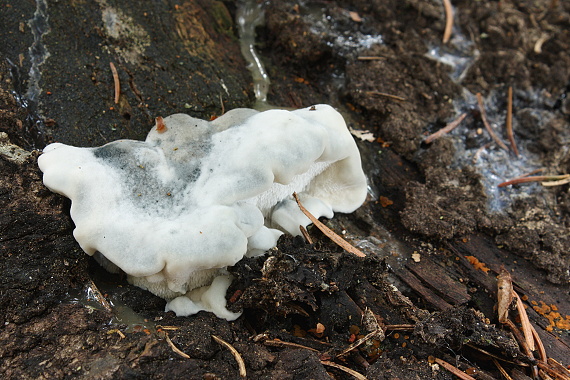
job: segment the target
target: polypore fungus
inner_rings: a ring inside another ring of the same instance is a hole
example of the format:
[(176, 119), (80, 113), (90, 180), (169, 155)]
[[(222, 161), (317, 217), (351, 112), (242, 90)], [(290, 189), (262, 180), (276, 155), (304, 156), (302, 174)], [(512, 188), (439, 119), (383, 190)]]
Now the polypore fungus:
[(225, 293), (232, 279), (224, 270), (246, 256), (258, 255), (274, 246), (281, 233), (299, 234), (299, 225), (305, 226), (311, 222), (301, 213), (291, 195), (296, 191), (307, 209), (316, 216), (332, 217), (334, 211), (351, 212), (361, 205), (366, 195), (366, 184), (357, 147), (341, 115), (327, 104), (293, 111), (275, 110), (260, 112), (249, 109), (235, 109), (210, 122), (179, 114), (159, 119), (144, 141), (120, 140), (95, 148), (80, 148), (57, 143), (48, 145), (38, 160), (45, 185), (51, 190), (72, 199), (71, 216), (75, 224), (74, 236), (86, 254), (93, 255), (108, 269), (125, 271), (130, 282), (168, 300), (166, 309), (175, 311), (177, 315), (190, 315), (202, 310), (214, 312), (218, 317), (232, 320), (240, 315), (226, 310)]

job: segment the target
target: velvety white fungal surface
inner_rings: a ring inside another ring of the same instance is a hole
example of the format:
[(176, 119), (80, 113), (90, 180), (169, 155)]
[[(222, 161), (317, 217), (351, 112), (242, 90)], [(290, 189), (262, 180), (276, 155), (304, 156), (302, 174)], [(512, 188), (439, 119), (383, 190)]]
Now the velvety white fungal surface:
[(127, 274), (130, 282), (168, 300), (167, 310), (173, 310), (179, 315), (190, 315), (202, 310), (214, 312), (217, 316), (232, 320), (240, 315), (227, 311), (224, 296), (231, 279), (223, 269), (234, 264), (246, 255), (260, 254), (272, 247), (283, 232), (299, 235), (299, 226), (311, 223), (300, 211), (291, 196), (296, 191), (306, 208), (316, 216), (332, 217), (334, 211), (351, 212), (361, 205), (366, 195), (366, 184), (357, 147), (341, 115), (328, 105), (317, 105), (294, 111), (274, 110), (259, 112), (249, 109), (235, 109), (209, 123), (180, 113), (164, 118), (149, 133), (145, 141), (120, 140), (95, 148), (79, 148), (58, 143), (48, 145), (38, 160), (45, 184), (51, 190), (72, 199), (71, 215), (76, 227), (73, 234), (85, 252), (98, 258), (109, 269), (119, 268)]

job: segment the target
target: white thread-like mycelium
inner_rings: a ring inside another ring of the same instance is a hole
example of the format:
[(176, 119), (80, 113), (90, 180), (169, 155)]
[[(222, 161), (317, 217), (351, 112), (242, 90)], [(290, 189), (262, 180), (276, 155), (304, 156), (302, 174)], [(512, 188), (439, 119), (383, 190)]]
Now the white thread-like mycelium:
[(364, 202), (367, 189), (358, 149), (341, 115), (327, 104), (293, 111), (275, 110), (260, 112), (249, 109), (235, 109), (209, 122), (178, 113), (157, 121), (145, 141), (120, 140), (95, 148), (80, 148), (57, 143), (48, 145), (38, 160), (45, 185), (51, 190), (72, 199), (71, 216), (75, 224), (74, 236), (86, 254), (93, 255), (108, 269), (125, 271), (130, 282), (168, 300), (167, 309), (181, 316), (195, 314), (202, 309), (232, 321), (240, 315), (226, 310), (225, 293), (231, 281), (225, 269), (246, 256), (258, 255), (274, 246), (282, 232), (299, 235), (299, 225), (307, 226), (310, 221), (298, 208), (291, 194), (296, 191), (308, 210), (316, 216), (332, 217), (334, 212), (352, 212)]

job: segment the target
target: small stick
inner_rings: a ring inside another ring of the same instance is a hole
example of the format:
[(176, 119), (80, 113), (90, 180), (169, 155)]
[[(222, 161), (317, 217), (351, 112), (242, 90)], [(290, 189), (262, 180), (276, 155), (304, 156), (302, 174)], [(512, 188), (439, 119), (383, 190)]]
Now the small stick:
[(395, 100), (404, 102), (406, 99), (402, 97), (399, 96), (386, 93), (377, 91), (366, 91), (365, 93), (368, 95), (376, 95), (386, 97)]
[(570, 174), (564, 174), (566, 175), (542, 176), (535, 176), (519, 177), (499, 184), (498, 187), (505, 187), (511, 185), (526, 183), (535, 182), (542, 182), (542, 184), (548, 186), (547, 181), (557, 181), (556, 184), (562, 184), (558, 181), (570, 179)]
[(454, 366), (443, 360), (438, 358), (435, 358), (435, 362), (443, 367), (458, 377), (463, 380), (475, 380), (474, 378), (468, 375)]
[(508, 151), (508, 147), (502, 142), (494, 132), (491, 127), (487, 120), (486, 114), (484, 106), (483, 99), (481, 93), (477, 93), (477, 98), (482, 120), (486, 129), (490, 135), (493, 140), (503, 149), (507, 151)]
[(321, 359), (321, 364), (339, 369), (351, 375), (357, 379), (362, 380), (367, 380), (367, 378), (361, 374), (349, 368), (335, 363), (330, 361), (322, 360)]
[(113, 311), (112, 307), (100, 291), (94, 282), (90, 278), (89, 283), (89, 287), (93, 293), (93, 295), (98, 303), (101, 304), (106, 311), (111, 312)]
[(514, 137), (512, 123), (512, 111), (513, 97), (513, 93), (512, 86), (509, 86), (508, 91), (508, 102), (507, 106), (506, 127), (507, 135), (510, 142), (511, 147), (518, 158), (519, 152), (515, 142)]
[(117, 104), (119, 103), (120, 93), (120, 83), (118, 73), (116, 68), (113, 62), (109, 62), (109, 63), (112, 73), (114, 81), (114, 103)]
[(464, 120), (467, 115), (468, 114), (464, 113), (457, 118), (456, 119), (449, 123), (444, 127), (434, 133), (430, 135), (425, 139), (425, 143), (429, 144), (435, 140), (446, 134), (450, 132), (454, 129)]
[(522, 301), (516, 292), (512, 289), (512, 297), (515, 298), (517, 304), (517, 308), (521, 322), (522, 329), (526, 342), (528, 346), (531, 351), (535, 351), (535, 346), (533, 337), (531, 324), (525, 309)]
[(240, 376), (243, 378), (247, 378), (247, 373), (246, 371), (245, 364), (240, 354), (232, 345), (220, 338), (214, 335), (212, 335), (212, 337), (215, 341), (229, 349), (232, 354), (238, 363)]
[(443, 43), (446, 44), (450, 39), (452, 33), (453, 25), (453, 16), (454, 18), (452, 5), (450, 0), (443, 0), (444, 10), (445, 10), (446, 22), (445, 28), (443, 36)]
[(361, 257), (367, 256), (361, 251), (353, 246), (322, 223), (309, 212), (301, 203), (296, 193), (293, 193), (293, 196), (299, 207), (302, 212), (312, 221), (315, 226), (334, 242), (342, 248), (349, 252)]
[(191, 357), (182, 351), (177, 347), (175, 345), (171, 340), (167, 332), (166, 331), (164, 332), (166, 341), (173, 351), (182, 357), (188, 359)]

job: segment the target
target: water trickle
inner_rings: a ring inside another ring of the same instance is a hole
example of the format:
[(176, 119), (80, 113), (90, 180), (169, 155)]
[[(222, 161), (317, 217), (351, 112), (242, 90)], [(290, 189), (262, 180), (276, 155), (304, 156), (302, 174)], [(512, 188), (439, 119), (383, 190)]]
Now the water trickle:
[(263, 25), (265, 21), (263, 3), (259, 3), (255, 0), (241, 0), (238, 5), (236, 18), (238, 27), (240, 45), (241, 51), (247, 63), (247, 67), (252, 75), (254, 83), (254, 91), (256, 98), (256, 102), (255, 109), (262, 110), (269, 108), (267, 104), (267, 94), (269, 90), (270, 80), (259, 55), (256, 50), (255, 46), (256, 28)]
[(46, 0), (36, 0), (36, 10), (33, 17), (27, 22), (32, 32), (34, 39), (34, 43), (30, 46), (29, 51), (31, 66), (29, 73), (29, 83), (27, 91), (25, 95), (29, 102), (36, 103), (41, 90), (40, 85), (41, 75), (41, 71), (40, 67), (50, 55), (46, 47), (43, 42), (43, 36), (50, 32), (50, 28), (48, 22), (49, 18), (48, 11), (48, 6)]

